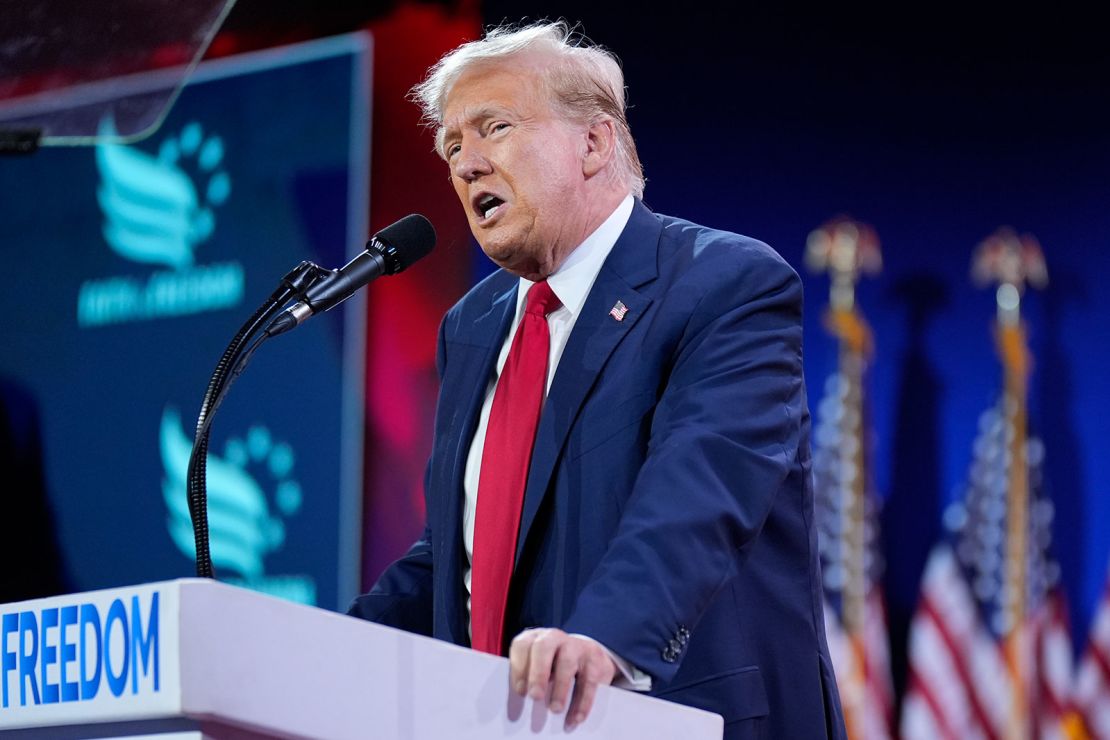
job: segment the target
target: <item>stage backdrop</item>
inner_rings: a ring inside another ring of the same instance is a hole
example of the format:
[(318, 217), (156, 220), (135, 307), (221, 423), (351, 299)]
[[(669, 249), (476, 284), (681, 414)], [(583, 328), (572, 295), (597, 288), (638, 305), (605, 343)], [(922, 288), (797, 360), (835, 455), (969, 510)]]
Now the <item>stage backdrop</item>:
[[(197, 413), (206, 383), (226, 343), (286, 273), (303, 259), (334, 268), (362, 249), (367, 235), (370, 37), (358, 34), (237, 57), (201, 66), (159, 130), (141, 143), (41, 151), (32, 157), (0, 161), (0, 253), (11, 279), (0, 295), (0, 375), (8, 407), (38, 417), (42, 470), (4, 481), (4, 499), (45, 494), (54, 517), (69, 589), (83, 590), (186, 576), (193, 572), (193, 547), (185, 494), (186, 467)], [(330, 609), (345, 606), (357, 590), (363, 416), (364, 298), (265, 345), (229, 396), (213, 426), (208, 482), (213, 557), (221, 579)], [(113, 81), (113, 85), (143, 88), (152, 76)], [(22, 523), (5, 517), (3, 538), (11, 539)], [(10, 423), (24, 434), (33, 427), (16, 419)]]

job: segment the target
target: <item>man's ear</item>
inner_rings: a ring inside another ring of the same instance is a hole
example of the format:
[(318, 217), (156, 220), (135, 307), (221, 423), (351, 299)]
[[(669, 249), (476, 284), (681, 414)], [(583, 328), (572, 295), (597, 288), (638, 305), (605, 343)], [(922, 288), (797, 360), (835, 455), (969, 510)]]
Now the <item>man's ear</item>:
[(587, 178), (595, 175), (604, 170), (615, 156), (616, 140), (615, 126), (611, 119), (606, 118), (590, 126), (586, 134), (586, 149), (583, 161), (583, 173)]

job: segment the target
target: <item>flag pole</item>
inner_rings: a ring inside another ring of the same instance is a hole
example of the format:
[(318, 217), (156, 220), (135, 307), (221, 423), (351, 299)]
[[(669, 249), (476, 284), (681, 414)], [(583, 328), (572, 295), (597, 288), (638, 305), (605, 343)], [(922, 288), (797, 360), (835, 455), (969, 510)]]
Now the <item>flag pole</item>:
[(1021, 318), (1021, 297), (1027, 284), (1040, 288), (1047, 283), (1047, 272), (1040, 246), (1031, 235), (1018, 236), (1011, 230), (1002, 228), (976, 248), (972, 276), (980, 283), (996, 283), (995, 343), (1003, 369), (1004, 387), (1003, 409), (1012, 431), (1007, 447), (1010, 461), (1007, 488), (1004, 602), (1005, 624), (1004, 654), (1013, 689), (1007, 728), (1008, 740), (1026, 740), (1032, 736), (1029, 700), (1030, 656), (1031, 645), (1026, 636), (1030, 501), (1029, 468), (1026, 453), (1028, 445), (1028, 382), (1031, 366), (1025, 326)]

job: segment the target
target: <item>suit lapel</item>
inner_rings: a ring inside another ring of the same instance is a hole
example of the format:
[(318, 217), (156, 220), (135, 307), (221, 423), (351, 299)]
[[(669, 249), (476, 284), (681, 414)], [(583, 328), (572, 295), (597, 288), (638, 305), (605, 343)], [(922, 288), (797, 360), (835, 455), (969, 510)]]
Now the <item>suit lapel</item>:
[(511, 287), (496, 294), (489, 311), (474, 321), (465, 334), (467, 345), (459, 345), (459, 364), (462, 368), (462, 373), (456, 384), (462, 396), (460, 400), (461, 415), (460, 433), (456, 436), (451, 475), (451, 490), (461, 490), (467, 456), (489, 381), (493, 376), (497, 357), (515, 312), (515, 300), (518, 281), (513, 277)]
[[(662, 229), (660, 221), (637, 199), (628, 223), (603, 265), (576, 322), (560, 360), (540, 420), (527, 483), (514, 565), (519, 564), (524, 544), (549, 485), (555, 466), (581, 406), (617, 346), (644, 314), (653, 298), (639, 289), (658, 275), (658, 244)], [(619, 321), (609, 313), (619, 301), (628, 308)]]

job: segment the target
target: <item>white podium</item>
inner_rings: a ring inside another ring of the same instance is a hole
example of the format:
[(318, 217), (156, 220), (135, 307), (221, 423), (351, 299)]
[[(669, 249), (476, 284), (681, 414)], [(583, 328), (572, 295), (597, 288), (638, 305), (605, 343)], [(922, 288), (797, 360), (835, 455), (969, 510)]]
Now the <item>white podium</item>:
[[(155, 738), (159, 740), (281, 738), (440, 740), (455, 738), (479, 740), (564, 735), (564, 717), (508, 690), (508, 661), (319, 609), (301, 606), (209, 580), (187, 579), (0, 605), (0, 736), (18, 738)], [(599, 692), (590, 718), (569, 734), (585, 738), (645, 738), (720, 739), (723, 728), (721, 716), (605, 686)]]

